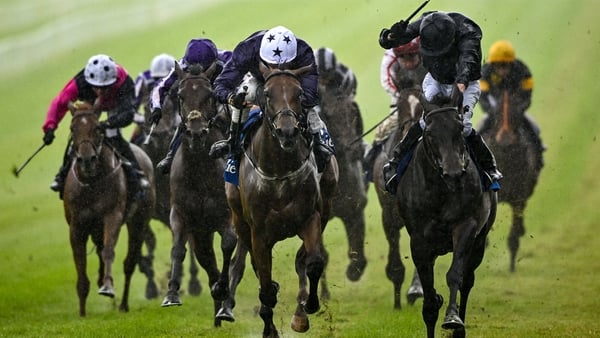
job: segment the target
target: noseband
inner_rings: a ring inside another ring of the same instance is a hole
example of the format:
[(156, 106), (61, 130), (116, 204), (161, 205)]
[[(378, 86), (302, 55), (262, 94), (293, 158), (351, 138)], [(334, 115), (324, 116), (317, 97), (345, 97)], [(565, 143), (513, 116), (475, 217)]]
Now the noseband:
[[(304, 131), (300, 123), (302, 116), (292, 109), (288, 107), (282, 109), (275, 113), (275, 115), (271, 117), (269, 114), (265, 114), (271, 134), (276, 137), (275, 131), (277, 128), (276, 120), (281, 116), (289, 116), (293, 117), (296, 121), (295, 127), (299, 129), (302, 133)], [(292, 73), (284, 71), (278, 71), (270, 74), (266, 77), (265, 82), (266, 83), (272, 78), (278, 76), (287, 76), (292, 78), (301, 84), (300, 78), (296, 75)]]

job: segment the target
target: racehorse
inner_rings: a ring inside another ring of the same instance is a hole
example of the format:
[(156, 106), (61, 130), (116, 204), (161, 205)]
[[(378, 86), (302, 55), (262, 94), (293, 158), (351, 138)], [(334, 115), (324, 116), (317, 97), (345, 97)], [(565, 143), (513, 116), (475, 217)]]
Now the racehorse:
[[(144, 106), (144, 114), (145, 120), (143, 127), (147, 142), (142, 142), (138, 145), (147, 153), (155, 167), (164, 157), (168, 152), (170, 143), (175, 133), (177, 126), (181, 120), (179, 113), (179, 100), (177, 96), (177, 83), (171, 87), (162, 105), (162, 117), (159, 122), (152, 128), (150, 120), (151, 114), (148, 104)], [(155, 175), (156, 203), (153, 218), (163, 223), (166, 227), (170, 229), (169, 221), (170, 209), (170, 194), (169, 175), (165, 175), (159, 172)], [(140, 259), (140, 269), (147, 277), (146, 298), (150, 299), (158, 297), (158, 290), (154, 282), (154, 272), (151, 268), (154, 257), (154, 252), (156, 248), (156, 237), (151, 227), (146, 235), (144, 242), (148, 254)], [(194, 259), (191, 259), (189, 268), (190, 278), (188, 285), (188, 293), (192, 295), (199, 295), (201, 292), (201, 284), (198, 278), (198, 268)], [(145, 92), (141, 102), (147, 101), (150, 94)]]
[(277, 302), (278, 283), (272, 279), (272, 249), (276, 243), (290, 237), (299, 236), (303, 243), (296, 255), (295, 268), (299, 278), (299, 291), (297, 295), (297, 306), (290, 325), (295, 332), (306, 332), (309, 328), (308, 315), (319, 310), (318, 285), (325, 264), (322, 252), (322, 233), (330, 216), (333, 195), (337, 184), (338, 174), (337, 163), (334, 156), (319, 178), (310, 140), (304, 137), (301, 124), (303, 111), (301, 105), (302, 89), (299, 76), (310, 70), (311, 65), (294, 70), (271, 69), (261, 63), (261, 71), (265, 80), (263, 115), (261, 123), (249, 144), (244, 150), (239, 163), (239, 188), (232, 184), (226, 184), (227, 199), (232, 210), (233, 222), (242, 245), (249, 249), (252, 263), (260, 284), (259, 298), (261, 305), (259, 313), (264, 323), (263, 337), (279, 337), (273, 318), (273, 309)]
[[(385, 142), (383, 150), (378, 154), (373, 167), (373, 179), (382, 213), (382, 223), (388, 244), (388, 262), (386, 266), (386, 276), (392, 282), (394, 289), (393, 297), (395, 309), (401, 309), (401, 288), (405, 278), (405, 267), (402, 262), (400, 250), (400, 232), (404, 225), (395, 198), (385, 190), (385, 183), (382, 168), (392, 156), (395, 145), (399, 143), (412, 124), (417, 123), (423, 112), (423, 108), (419, 100), (421, 92), (420, 88), (408, 88), (401, 91), (395, 108), (398, 119), (398, 126)], [(411, 305), (419, 298), (423, 296), (423, 292), (417, 271), (415, 271), (411, 284), (407, 291), (407, 302)]]
[(487, 117), (488, 121), (482, 121), (483, 125), (480, 131), (486, 142), (493, 152), (499, 167), (503, 173), (502, 188), (499, 192), (499, 201), (510, 204), (513, 213), (512, 224), (508, 240), (508, 245), (510, 252), (510, 271), (514, 273), (515, 269), (517, 252), (519, 248), (519, 238), (525, 234), (524, 219), (524, 214), (527, 202), (533, 193), (541, 171), (539, 160), (542, 156), (541, 151), (523, 125), (526, 123), (525, 111), (517, 111), (511, 103), (509, 95), (505, 91), (503, 99), (502, 111)]
[[(409, 234), (412, 257), (422, 284), (424, 296), (422, 312), (427, 331), (427, 336), (431, 338), (435, 337), (435, 327), (443, 300), (442, 296), (436, 293), (433, 270), (436, 257), (453, 252), (451, 265), (446, 275), (446, 281), (449, 288), (449, 301), (441, 328), (453, 330), (453, 337), (464, 337), (466, 333), (464, 324), (469, 294), (474, 284), (475, 270), (482, 261), (486, 244), (487, 235), (495, 219), (497, 203), (496, 192), (483, 185), (483, 180), (465, 145), (462, 117), (457, 107), (462, 101), (462, 94), (455, 88), (450, 102), (436, 101), (430, 103), (423, 99), (425, 128), (423, 132), (423, 137), (416, 147), (411, 161), (399, 181), (396, 197), (399, 211)], [(460, 290), (460, 306), (457, 300)]]
[[(338, 217), (343, 221), (349, 246), (348, 255), (350, 262), (346, 271), (347, 278), (352, 281), (357, 281), (362, 275), (367, 263), (364, 251), (365, 233), (365, 218), (364, 211), (367, 201), (366, 189), (361, 178), (363, 173), (362, 162), (363, 148), (361, 142), (354, 142), (362, 133), (362, 120), (359, 108), (353, 98), (345, 95), (341, 96), (320, 86), (321, 102), (321, 110), (320, 114), (327, 126), (336, 147), (336, 158), (339, 168), (339, 178), (338, 189), (333, 200), (332, 217)], [(322, 277), (322, 296), (326, 287), (325, 272)]]
[[(182, 143), (175, 156), (170, 174), (171, 202), (170, 222), (173, 234), (173, 246), (171, 252), (171, 273), (168, 292), (161, 306), (183, 305), (179, 296), (182, 272), (182, 265), (186, 252), (185, 243), (189, 240), (195, 257), (207, 273), (214, 303), (215, 316), (221, 305), (228, 295), (229, 266), (237, 240), (231, 219), (231, 213), (226, 200), (223, 182), (224, 159), (209, 159), (208, 152), (211, 145), (224, 137), (218, 121), (216, 104), (210, 79), (217, 65), (197, 74), (183, 72), (176, 64), (176, 69), (181, 80), (178, 91), (182, 113), (186, 115), (185, 125), (186, 129)], [(219, 272), (216, 255), (213, 248), (214, 232), (220, 233), (223, 265)], [(221, 326), (221, 319), (214, 317), (214, 326)]]
[[(129, 311), (128, 299), (131, 277), (140, 258), (142, 242), (153, 212), (155, 193), (153, 187), (140, 199), (127, 202), (127, 185), (122, 161), (112, 148), (105, 143), (103, 130), (99, 128), (98, 115), (92, 108), (74, 111), (70, 127), (72, 138), (72, 146), (76, 156), (66, 178), (63, 201), (66, 221), (69, 225), (70, 240), (77, 273), (77, 291), (79, 299), (79, 316), (86, 316), (86, 300), (89, 293), (90, 283), (86, 273), (87, 259), (86, 244), (90, 236), (95, 247), (100, 263), (98, 280), (99, 294), (113, 298), (115, 294), (113, 284), (112, 268), (115, 256), (115, 249), (121, 226), (126, 222), (128, 233), (128, 251), (124, 262), (125, 282), (120, 310)], [(153, 173), (152, 164), (146, 154), (136, 145), (131, 146), (140, 166), (151, 183), (153, 182)]]

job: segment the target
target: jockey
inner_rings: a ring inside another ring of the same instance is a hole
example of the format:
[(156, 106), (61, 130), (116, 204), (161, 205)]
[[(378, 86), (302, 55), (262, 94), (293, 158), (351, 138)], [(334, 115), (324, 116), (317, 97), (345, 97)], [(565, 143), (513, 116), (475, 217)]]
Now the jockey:
[(337, 61), (337, 58), (333, 50), (329, 48), (321, 47), (315, 51), (315, 58), (317, 65), (319, 76), (319, 84), (323, 86), (328, 90), (332, 90), (339, 96), (355, 97), (357, 89), (357, 80), (355, 75), (352, 70), (342, 63)]
[(421, 91), (421, 85), (427, 72), (422, 63), (422, 59), (419, 53), (420, 47), (420, 38), (416, 37), (408, 43), (392, 48), (386, 50), (382, 58), (380, 70), (380, 82), (383, 88), (391, 98), (391, 111), (388, 116), (378, 127), (372, 144), (364, 159), (364, 164), (367, 175), (366, 179), (372, 182), (372, 171), (374, 162), (382, 148), (383, 144), (389, 136), (398, 126), (397, 104), (402, 90), (414, 88)]
[[(223, 66), (231, 56), (231, 51), (219, 50), (211, 39), (203, 38), (190, 40), (186, 48), (185, 53), (179, 63), (183, 71), (194, 74), (198, 74), (206, 70), (216, 63), (217, 68), (210, 80), (213, 81), (223, 68)], [(158, 123), (162, 116), (162, 112), (161, 107), (167, 95), (171, 92), (173, 85), (177, 83), (178, 75), (175, 70), (171, 70), (168, 74), (159, 81), (153, 89), (150, 99), (151, 115), (151, 123)], [(164, 174), (169, 173), (174, 156), (181, 142), (183, 134), (185, 130), (185, 124), (182, 119), (177, 128), (170, 145), (166, 157), (157, 164), (157, 168)]]
[[(123, 67), (117, 64), (107, 55), (99, 54), (91, 57), (83, 70), (79, 71), (65, 86), (59, 94), (52, 100), (42, 127), (44, 134), (43, 140), (45, 145), (50, 145), (54, 138), (54, 132), (65, 115), (71, 102), (82, 101), (89, 103), (97, 112), (107, 111), (108, 118), (100, 123), (100, 127), (104, 129), (108, 141), (129, 163), (125, 167), (129, 187), (135, 188), (138, 197), (142, 196), (150, 186), (133, 153), (128, 142), (123, 137), (120, 129), (127, 126), (132, 122), (135, 111), (133, 104), (134, 98), (134, 82)], [(64, 186), (64, 182), (69, 169), (72, 148), (68, 145), (62, 165), (50, 187), (53, 190), (59, 192), (61, 197)]]
[[(421, 40), (420, 50), (427, 73), (422, 83), (424, 98), (430, 102), (435, 96), (441, 95), (449, 97), (455, 85), (462, 92), (463, 96), (462, 108), (463, 112), (463, 133), (469, 147), (474, 153), (477, 160), (493, 181), (501, 180), (502, 174), (498, 171), (494, 156), (481, 137), (472, 126), (471, 120), (474, 108), (479, 99), (482, 56), (481, 45), (482, 32), (479, 26), (472, 20), (460, 13), (444, 13), (435, 11), (425, 13), (417, 20), (409, 24), (403, 20), (396, 23), (389, 29), (383, 29), (380, 34), (379, 43), (382, 48), (389, 49), (409, 42), (418, 36)], [(400, 161), (414, 146), (421, 135), (425, 120), (420, 121), (411, 127), (403, 139), (394, 150), (394, 157), (384, 167), (384, 175), (386, 182), (386, 189), (394, 195), (398, 179), (396, 172)]]
[[(135, 80), (135, 96), (134, 107), (136, 111), (134, 118), (136, 125), (130, 141), (136, 144), (141, 144), (143, 139), (143, 131), (142, 126), (145, 121), (145, 113), (149, 100), (149, 96), (153, 88), (158, 81), (169, 74), (169, 73), (174, 67), (175, 58), (168, 54), (163, 53), (155, 56), (152, 60), (149, 69), (140, 73)], [(140, 111), (140, 107), (144, 107), (144, 111)]]
[[(493, 117), (500, 113), (502, 108), (503, 93), (506, 92), (511, 96), (511, 103), (516, 105), (515, 109), (517, 113), (525, 112), (531, 104), (531, 99), (534, 83), (531, 72), (525, 63), (515, 57), (515, 52), (514, 48), (510, 42), (505, 40), (501, 40), (493, 43), (489, 50), (487, 63), (482, 66), (482, 79), (480, 80), (481, 92), (481, 107), (487, 114), (481, 122), (481, 130), (486, 130), (490, 128), (492, 123)], [(539, 150), (538, 169), (543, 168), (543, 158), (541, 155), (546, 149), (541, 140), (540, 135), (540, 129), (532, 118), (528, 114), (524, 113), (524, 128)]]
[[(231, 60), (226, 64), (222, 72), (215, 81), (214, 85), (217, 98), (221, 103), (228, 103), (239, 110), (245, 107), (245, 92), (235, 93), (246, 73), (250, 72), (258, 81), (261, 88), (265, 80), (259, 70), (259, 64), (262, 63), (272, 68), (289, 69), (297, 69), (305, 66), (312, 65), (312, 71), (300, 77), (303, 92), (302, 105), (306, 113), (306, 121), (301, 121), (306, 125), (316, 144), (314, 151), (319, 172), (323, 171), (330, 158), (335, 152), (334, 147), (328, 132), (315, 107), (319, 104), (318, 81), (318, 73), (312, 48), (303, 40), (296, 38), (293, 32), (282, 26), (277, 26), (267, 31), (263, 30), (254, 33), (235, 47)], [(228, 139), (216, 142), (211, 148), (210, 156), (216, 158), (224, 156), (228, 153), (232, 154), (237, 153), (235, 135), (230, 135)], [(232, 119), (231, 130), (236, 130), (239, 122)], [(259, 101), (262, 95), (261, 89), (255, 94)]]

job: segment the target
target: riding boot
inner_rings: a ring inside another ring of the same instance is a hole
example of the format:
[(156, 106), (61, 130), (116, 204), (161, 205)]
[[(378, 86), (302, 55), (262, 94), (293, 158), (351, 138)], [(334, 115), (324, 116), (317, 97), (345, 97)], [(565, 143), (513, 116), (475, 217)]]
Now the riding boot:
[(164, 159), (159, 162), (156, 167), (161, 173), (165, 175), (169, 173), (175, 154), (181, 143), (185, 129), (185, 125), (183, 122), (178, 125), (169, 146), (169, 150)]
[(472, 151), (483, 170), (487, 172), (487, 173), (493, 181), (497, 181), (503, 178), (502, 174), (497, 168), (495, 158), (493, 154), (479, 133), (477, 133), (475, 129), (472, 129), (471, 133), (465, 138), (469, 147)]
[(233, 121), (232, 120), (230, 127), (230, 131), (228, 139), (218, 141), (213, 144), (209, 152), (209, 157), (214, 159), (223, 157), (227, 155), (236, 154), (240, 153), (238, 136), (237, 131), (239, 128), (239, 124)]
[(126, 159), (127, 163), (124, 163), (124, 167), (127, 179), (128, 189), (130, 196), (134, 196), (139, 199), (144, 197), (150, 187), (150, 184), (144, 173), (141, 169), (137, 160), (127, 141), (126, 141), (121, 137), (115, 137), (110, 139), (111, 143), (116, 150), (118, 152)]
[(395, 147), (393, 151), (393, 158), (386, 163), (383, 168), (383, 175), (385, 183), (385, 189), (394, 196), (396, 193), (399, 179), (397, 171), (401, 160), (414, 148), (422, 134), (422, 129), (418, 121), (410, 127), (407, 133), (400, 142)]
[(382, 142), (374, 141), (364, 156), (362, 161), (365, 183), (366, 184), (370, 183), (368, 182), (373, 182), (373, 169), (374, 163), (377, 157), (383, 148)]
[(63, 156), (63, 162), (59, 170), (49, 188), (54, 191), (59, 193), (59, 197), (62, 199), (62, 195), (67, 174), (70, 167), (73, 150), (71, 146), (71, 140), (69, 139), (68, 143)]
[(318, 172), (322, 173), (326, 165), (329, 161), (332, 155), (335, 155), (335, 148), (331, 138), (325, 126), (316, 133), (312, 134), (314, 142), (314, 147), (313, 149), (317, 166)]

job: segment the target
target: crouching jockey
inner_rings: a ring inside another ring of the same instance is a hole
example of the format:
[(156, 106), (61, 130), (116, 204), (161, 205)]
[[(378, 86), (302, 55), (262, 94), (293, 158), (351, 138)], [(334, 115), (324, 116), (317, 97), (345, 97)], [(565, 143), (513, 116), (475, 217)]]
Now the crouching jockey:
[[(262, 95), (262, 89), (265, 81), (259, 69), (260, 62), (271, 68), (284, 69), (298, 69), (305, 66), (312, 65), (312, 71), (300, 77), (301, 84), (303, 91), (302, 105), (305, 112), (306, 120), (302, 122), (314, 139), (314, 151), (319, 173), (323, 171), (335, 151), (333, 144), (326, 127), (319, 115), (318, 73), (313, 51), (305, 41), (296, 38), (290, 30), (280, 25), (267, 31), (258, 31), (237, 45), (233, 51), (232, 57), (214, 83), (215, 92), (219, 101), (235, 108), (232, 118), (229, 139), (217, 142), (211, 147), (210, 156), (214, 158), (222, 157), (227, 154), (234, 155), (240, 153), (238, 135), (241, 119), (235, 114), (237, 110), (243, 110), (250, 102), (255, 101), (261, 107)], [(256, 90), (244, 85), (240, 86), (244, 77), (248, 72), (257, 80)], [(260, 55), (255, 55), (258, 50)]]
[[(132, 123), (135, 110), (133, 105), (134, 97), (134, 82), (123, 67), (115, 63), (109, 56), (100, 54), (91, 57), (84, 69), (75, 75), (51, 103), (43, 127), (44, 135), (43, 140), (46, 145), (51, 144), (54, 138), (54, 132), (58, 125), (69, 109), (77, 109), (76, 101), (83, 101), (89, 107), (93, 106), (98, 112), (108, 111), (108, 119), (101, 122), (100, 127), (104, 129), (109, 143), (117, 152), (125, 158), (124, 167), (131, 196), (142, 197), (150, 187), (149, 183), (138, 163), (128, 143), (121, 134), (120, 129)], [(59, 192), (61, 199), (64, 187), (64, 183), (70, 167), (72, 152), (70, 145), (68, 145), (61, 167), (50, 187), (53, 190)]]

